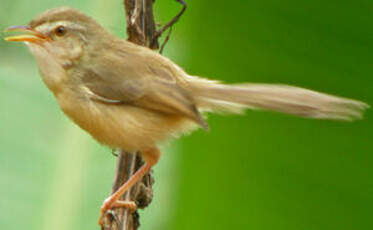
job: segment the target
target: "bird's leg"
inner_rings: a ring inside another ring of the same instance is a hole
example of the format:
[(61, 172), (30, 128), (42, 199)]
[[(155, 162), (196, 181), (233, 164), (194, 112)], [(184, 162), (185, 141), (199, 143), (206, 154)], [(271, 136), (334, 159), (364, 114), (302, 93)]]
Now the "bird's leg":
[(129, 189), (137, 182), (142, 179), (143, 176), (157, 163), (160, 156), (160, 151), (155, 147), (142, 152), (142, 157), (144, 158), (145, 164), (130, 178), (114, 193), (106, 199), (101, 207), (100, 214), (99, 223), (102, 227), (103, 223), (103, 218), (106, 212), (107, 211), (113, 208), (123, 207), (128, 208), (132, 210), (136, 210), (137, 206), (133, 201), (119, 201), (118, 199)]

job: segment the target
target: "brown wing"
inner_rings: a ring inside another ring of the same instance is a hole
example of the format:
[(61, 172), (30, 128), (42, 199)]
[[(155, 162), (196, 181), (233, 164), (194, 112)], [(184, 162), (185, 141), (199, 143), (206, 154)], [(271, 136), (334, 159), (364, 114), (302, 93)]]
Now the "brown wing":
[(99, 64), (93, 67), (81, 72), (86, 74), (82, 78), (83, 83), (93, 94), (95, 100), (108, 104), (129, 104), (158, 112), (168, 114), (177, 114), (185, 116), (193, 120), (206, 129), (208, 127), (202, 116), (197, 109), (193, 100), (190, 96), (188, 91), (181, 87), (169, 71), (165, 67), (153, 65), (153, 66), (135, 59), (139, 57), (128, 57), (121, 55), (110, 55), (106, 54), (101, 56), (99, 61), (94, 62)]

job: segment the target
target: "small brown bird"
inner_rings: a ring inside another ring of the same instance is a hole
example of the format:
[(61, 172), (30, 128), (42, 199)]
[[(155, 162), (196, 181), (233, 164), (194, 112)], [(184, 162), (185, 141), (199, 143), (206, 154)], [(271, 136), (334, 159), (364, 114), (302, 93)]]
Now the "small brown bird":
[(26, 35), (7, 37), (7, 41), (24, 41), (35, 57), (43, 80), (55, 96), (64, 113), (101, 143), (114, 148), (120, 148), (130, 152), (140, 151), (146, 163), (115, 193), (105, 200), (101, 208), (101, 218), (107, 209), (121, 206), (136, 208), (133, 202), (118, 201), (118, 198), (156, 164), (160, 156), (157, 144), (200, 127), (209, 129), (202, 113), (207, 112), (239, 113), (248, 108), (276, 111), (311, 118), (349, 121), (362, 118), (362, 113), (369, 105), (359, 101), (337, 97), (301, 88), (284, 85), (256, 84), (226, 84), (189, 75), (173, 62), (150, 49), (136, 45), (116, 37), (107, 31), (94, 20), (78, 10), (63, 7), (49, 10), (38, 16), (26, 26), (14, 26), (6, 30), (27, 32)]

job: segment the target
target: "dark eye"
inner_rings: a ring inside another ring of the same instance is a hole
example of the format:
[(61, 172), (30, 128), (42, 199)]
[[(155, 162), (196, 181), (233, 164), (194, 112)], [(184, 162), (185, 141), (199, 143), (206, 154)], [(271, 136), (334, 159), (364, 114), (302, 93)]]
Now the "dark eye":
[(55, 34), (58, 36), (62, 36), (66, 34), (66, 28), (63, 26), (58, 26), (55, 30)]

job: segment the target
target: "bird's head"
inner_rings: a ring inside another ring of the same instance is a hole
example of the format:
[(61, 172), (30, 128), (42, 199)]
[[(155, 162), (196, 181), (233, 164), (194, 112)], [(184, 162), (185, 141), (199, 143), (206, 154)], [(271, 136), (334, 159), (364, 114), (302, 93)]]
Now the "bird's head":
[(6, 29), (7, 32), (22, 32), (22, 35), (11, 36), (5, 38), (6, 41), (23, 42), (28, 46), (38, 62), (39, 69), (45, 82), (51, 89), (58, 85), (66, 74), (67, 70), (77, 65), (85, 54), (99, 53), (96, 47), (101, 47), (110, 40), (110, 34), (94, 20), (80, 11), (66, 7), (61, 7), (46, 11), (35, 18), (27, 25), (23, 26), (13, 26)]
[(59, 63), (63, 68), (67, 68), (74, 64), (75, 61), (79, 60), (89, 45), (94, 45), (95, 42), (104, 42), (105, 36), (109, 34), (96, 22), (92, 18), (77, 10), (66, 7), (61, 7), (46, 11), (35, 18), (28, 25), (22, 26), (13, 26), (6, 29), (7, 32), (17, 31), (18, 32), (24, 32), (25, 34), (5, 38), (6, 41), (25, 42), (37, 59), (48, 56)]

